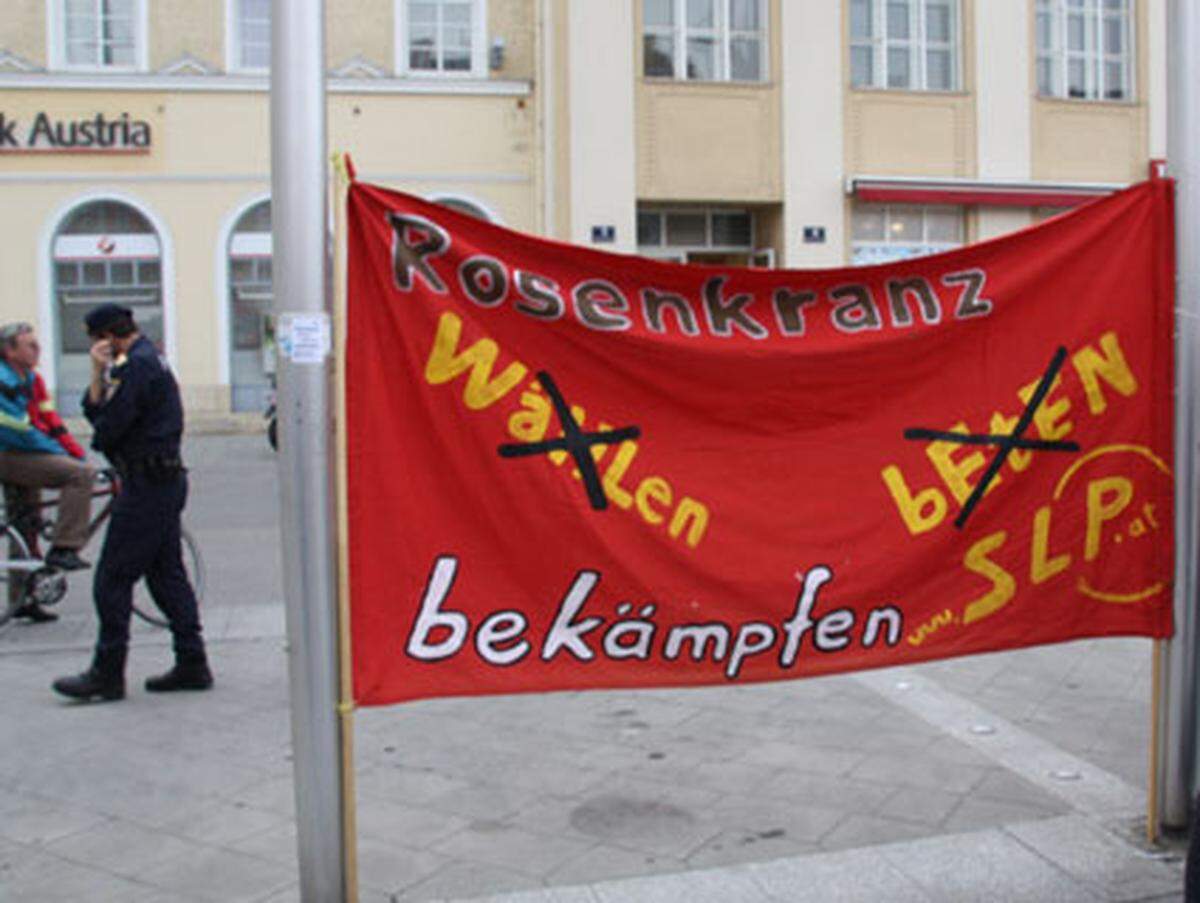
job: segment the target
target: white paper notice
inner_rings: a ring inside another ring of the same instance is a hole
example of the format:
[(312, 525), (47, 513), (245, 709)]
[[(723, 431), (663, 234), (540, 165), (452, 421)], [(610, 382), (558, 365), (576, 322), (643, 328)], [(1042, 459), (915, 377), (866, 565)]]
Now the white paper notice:
[(331, 351), (331, 327), (329, 315), (322, 313), (315, 314), (283, 313), (280, 318), (278, 334), (281, 354), (294, 364), (322, 364)]

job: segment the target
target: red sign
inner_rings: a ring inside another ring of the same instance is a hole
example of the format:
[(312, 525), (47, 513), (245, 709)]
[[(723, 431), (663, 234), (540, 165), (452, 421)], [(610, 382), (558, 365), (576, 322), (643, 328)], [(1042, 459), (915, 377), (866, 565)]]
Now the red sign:
[(367, 706), (423, 697), (585, 688), (717, 684), (785, 679), (1105, 635), (1169, 636), (1172, 569), (1172, 185), (1157, 179), (1010, 236), (944, 254), (881, 266), (807, 272), (676, 265), (556, 243), (509, 231), (411, 197), (357, 183), (350, 191), (347, 375), (350, 573), (355, 698)]

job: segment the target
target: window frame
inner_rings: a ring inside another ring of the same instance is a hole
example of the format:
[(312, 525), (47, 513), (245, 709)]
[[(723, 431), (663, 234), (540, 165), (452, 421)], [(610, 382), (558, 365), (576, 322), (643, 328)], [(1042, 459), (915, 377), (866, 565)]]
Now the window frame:
[[(647, 27), (645, 20), (645, 4), (640, 25), (642, 63), (641, 78), (653, 81), (711, 84), (760, 85), (770, 83), (771, 4), (766, 0), (751, 0), (758, 6), (760, 53), (760, 73), (757, 79), (734, 78), (731, 73), (732, 49), (733, 40), (751, 33), (734, 29), (731, 23), (730, 6), (733, 0), (713, 0), (715, 9), (715, 22), (711, 28), (690, 28), (687, 23), (687, 0), (669, 0), (673, 8), (673, 24), (667, 27), (659, 26)], [(716, 74), (714, 78), (687, 78), (687, 47), (689, 36), (702, 35), (713, 38), (717, 44)], [(647, 35), (669, 34), (673, 44), (672, 75), (651, 75), (646, 72), (645, 46)]]
[[(968, 244), (967, 229), (967, 209), (962, 205), (932, 204), (892, 204), (871, 202), (855, 204), (851, 211), (850, 232), (850, 261), (851, 266), (879, 265), (913, 259), (960, 248)], [(888, 223), (894, 211), (919, 211), (921, 215), (921, 237), (919, 241), (889, 241)], [(930, 239), (930, 224), (929, 213), (952, 212), (957, 220), (959, 238), (958, 242), (934, 241)], [(880, 239), (860, 239), (855, 236), (855, 220), (859, 213), (867, 211), (880, 211), (884, 218), (884, 237)], [(860, 247), (881, 247), (918, 249), (918, 253), (861, 262), (855, 260)]]
[[(146, 72), (149, 67), (148, 41), (149, 35), (148, 0), (133, 0), (133, 22), (134, 60), (133, 64), (109, 65), (98, 62), (81, 64), (69, 62), (66, 35), (67, 19), (66, 0), (46, 0), (47, 44), (47, 58), (53, 71), (100, 73), (127, 73)], [(104, 0), (90, 0), (96, 5)]]
[[(755, 210), (749, 207), (733, 206), (702, 206), (698, 207), (678, 206), (638, 205), (635, 218), (635, 225), (639, 217), (652, 215), (659, 217), (659, 229), (661, 240), (658, 244), (636, 244), (636, 252), (640, 256), (652, 259), (685, 262), (689, 253), (740, 253), (753, 254), (759, 251), (756, 241), (758, 222)], [(690, 216), (703, 215), (705, 219), (705, 237), (703, 244), (672, 244), (668, 242), (668, 216), (681, 214)], [(745, 215), (749, 221), (749, 241), (745, 244), (720, 244), (714, 242), (714, 217), (721, 215)]]
[[(269, 55), (267, 65), (260, 67), (242, 65), (242, 56), (244, 45), (242, 38), (242, 13), (244, 0), (226, 0), (225, 34), (226, 58), (226, 71), (230, 73), (253, 75), (266, 75), (270, 72)], [(268, 32), (268, 48), (270, 48), (270, 32)], [(268, 16), (268, 26), (270, 29), (270, 16)]]
[[(1137, 102), (1137, 0), (1117, 0), (1123, 5), (1117, 12), (1105, 9), (1105, 0), (1095, 0), (1094, 10), (1083, 9), (1086, 24), (1089, 19), (1094, 40), (1094, 48), (1075, 52), (1068, 47), (1068, 17), (1072, 10), (1067, 0), (1035, 0), (1033, 46), (1035, 91), (1038, 98), (1078, 102), (1131, 104)], [(1104, 47), (1104, 27), (1108, 18), (1119, 18), (1123, 23), (1123, 54), (1110, 54)], [(1123, 64), (1123, 97), (1106, 97), (1107, 86), (1105, 72), (1108, 62), (1119, 59)], [(1085, 66), (1085, 93), (1081, 96), (1070, 94), (1070, 62), (1081, 58)], [(1039, 40), (1038, 21), (1043, 12), (1049, 14), (1051, 26), (1051, 47), (1044, 51)], [(1051, 62), (1052, 84), (1049, 93), (1042, 90), (1040, 67), (1044, 58)], [(1085, 44), (1088, 35), (1085, 24)]]
[[(471, 10), (471, 39), (470, 66), (467, 70), (425, 69), (415, 69), (410, 66), (410, 49), (408, 43), (409, 27), (409, 5), (414, 0), (394, 0), (394, 68), (397, 75), (438, 79), (479, 79), (489, 77), (488, 61), (487, 28), (488, 17), (487, 0), (468, 0)], [(421, 0), (435, 3), (440, 7), (446, 0)], [(440, 59), (442, 49), (439, 34), (437, 47)]]
[[(853, 90), (906, 91), (928, 93), (962, 93), (964, 89), (963, 55), (964, 35), (963, 7), (962, 0), (948, 0), (951, 15), (949, 42), (931, 42), (927, 35), (927, 0), (910, 0), (909, 37), (905, 39), (890, 39), (888, 35), (888, 0), (867, 0), (871, 5), (872, 36), (864, 39), (854, 37), (850, 8), (847, 4), (847, 51), (848, 83)], [(908, 47), (912, 76), (908, 86), (893, 86), (888, 84), (888, 63), (889, 49), (900, 46)], [(932, 50), (950, 50), (951, 60), (950, 70), (951, 84), (947, 87), (928, 87), (928, 53)], [(872, 65), (872, 79), (870, 83), (858, 84), (854, 83), (853, 52), (857, 46), (870, 49)]]

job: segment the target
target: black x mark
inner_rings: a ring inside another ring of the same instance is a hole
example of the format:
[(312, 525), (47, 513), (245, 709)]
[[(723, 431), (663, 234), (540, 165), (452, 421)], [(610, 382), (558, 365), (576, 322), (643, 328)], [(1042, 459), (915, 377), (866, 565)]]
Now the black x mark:
[(592, 509), (602, 510), (608, 506), (607, 498), (590, 450), (591, 445), (614, 444), (640, 436), (640, 429), (634, 426), (603, 432), (586, 432), (581, 429), (553, 380), (547, 372), (540, 371), (535, 375), (550, 397), (564, 434), (561, 438), (524, 444), (502, 444), (497, 450), (502, 457), (511, 458), (546, 453), (553, 451), (566, 451), (570, 453), (582, 477)]
[(1076, 452), (1080, 450), (1078, 443), (1071, 441), (1057, 441), (1022, 438), (1032, 421), (1035, 413), (1049, 391), (1066, 358), (1067, 348), (1059, 346), (1046, 371), (1024, 410), (1012, 433), (1008, 435), (982, 434), (967, 434), (918, 428), (909, 428), (904, 431), (904, 438), (914, 440), (941, 440), (967, 445), (996, 445), (999, 450), (953, 523), (960, 530), (995, 478), (1010, 453), (1015, 449), (1046, 451), (1065, 451)]

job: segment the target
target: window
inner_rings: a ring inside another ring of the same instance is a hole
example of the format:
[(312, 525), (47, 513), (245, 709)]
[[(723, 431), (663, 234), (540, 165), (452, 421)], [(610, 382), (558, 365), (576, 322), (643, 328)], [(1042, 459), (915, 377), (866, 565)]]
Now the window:
[(486, 76), (485, 29), (486, 18), (483, 0), (399, 0), (397, 20), (398, 24), (397, 46), (398, 50), (397, 70), (417, 75), (449, 75), (482, 77)]
[(645, 76), (704, 81), (764, 81), (766, 77), (766, 10), (764, 0), (643, 0), (643, 71)]
[(145, 0), (51, 0), (51, 59), (53, 65), (60, 68), (130, 70), (145, 68)]
[(875, 264), (930, 254), (955, 248), (963, 244), (963, 218), (961, 208), (951, 207), (896, 206), (862, 204), (855, 207), (853, 214), (852, 240), (853, 260), (854, 265)]
[(949, 91), (958, 89), (958, 0), (850, 0), (851, 82), (853, 86), (913, 90)]
[(230, 45), (228, 67), (231, 71), (264, 72), (269, 69), (271, 52), (271, 20), (270, 16), (271, 0), (229, 0), (231, 8), (228, 24), (228, 38)]
[(164, 332), (162, 245), (153, 224), (139, 211), (125, 203), (110, 200), (89, 201), (69, 212), (56, 231), (52, 247), (52, 264), (55, 320), (58, 334), (56, 379), (59, 409), (71, 416), (79, 411), (79, 398), (90, 379), (89, 343), (84, 318), (98, 303), (113, 302), (132, 307), (140, 330), (161, 348)]
[(272, 262), (273, 258), (271, 203), (265, 199), (246, 210), (235, 223), (229, 239), (228, 252), (228, 281), (231, 405), (234, 411), (260, 410), (266, 405), (275, 369), (275, 336), (272, 309), (274, 299)]
[(1132, 98), (1132, 29), (1131, 0), (1037, 0), (1036, 16), (1038, 92), (1044, 96), (1084, 99), (1125, 100)]
[(718, 262), (715, 258), (723, 255), (741, 258), (753, 252), (755, 231), (754, 214), (743, 209), (718, 208), (712, 209), (686, 208), (675, 210), (640, 209), (637, 214), (637, 238), (638, 252), (644, 256), (681, 262)]

